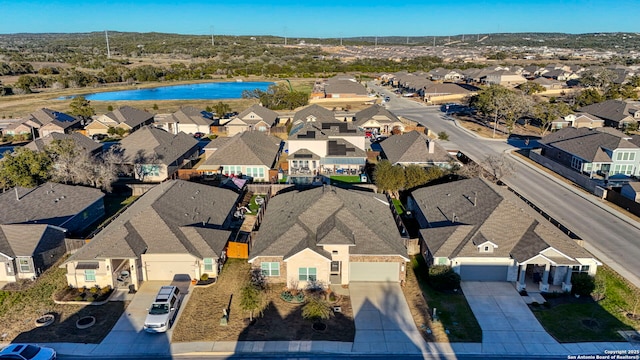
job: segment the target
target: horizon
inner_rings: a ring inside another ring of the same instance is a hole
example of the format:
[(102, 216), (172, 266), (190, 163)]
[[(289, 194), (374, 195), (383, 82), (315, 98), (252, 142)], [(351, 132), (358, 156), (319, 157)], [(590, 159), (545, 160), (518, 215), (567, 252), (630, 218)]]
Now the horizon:
[[(573, 34), (614, 33), (640, 33), (640, 26), (632, 21), (621, 25), (618, 14), (628, 13), (636, 4), (629, 0), (614, 2), (595, 0), (588, 2), (539, 0), (532, 2), (498, 0), (489, 4), (467, 0), (461, 0), (453, 4), (436, 3), (414, 4), (407, 2), (390, 4), (386, 1), (353, 1), (347, 4), (333, 0), (329, 0), (319, 4), (301, 4), (288, 0), (281, 1), (275, 4), (266, 4), (252, 0), (239, 0), (233, 3), (218, 1), (208, 2), (193, 0), (178, 4), (163, 0), (157, 1), (141, 0), (134, 3), (117, 0), (110, 2), (73, 2), (66, 0), (43, 1), (39, 0), (14, 1), (0, 0), (0, 7), (6, 15), (0, 25), (0, 35), (27, 34), (45, 34), (88, 33), (105, 31), (143, 33), (149, 32), (188, 35), (249, 36), (271, 36), (293, 38), (314, 38), (393, 37), (455, 36), (483, 34), (553, 33)], [(87, 14), (102, 14), (98, 19)]]

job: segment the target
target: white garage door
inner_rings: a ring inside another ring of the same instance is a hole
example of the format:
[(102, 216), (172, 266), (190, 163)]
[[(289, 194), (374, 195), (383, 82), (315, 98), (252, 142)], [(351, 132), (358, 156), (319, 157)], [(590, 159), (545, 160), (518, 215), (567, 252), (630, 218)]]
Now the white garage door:
[(360, 281), (379, 282), (384, 282), (388, 281), (395, 282), (399, 282), (399, 263), (373, 262), (350, 262), (350, 282)]
[(172, 282), (177, 275), (183, 278), (186, 276), (193, 279), (195, 275), (194, 270), (194, 261), (184, 262), (170, 262), (150, 261), (146, 261), (146, 268), (147, 280), (153, 281), (158, 280)]
[(508, 266), (486, 265), (460, 265), (460, 274), (461, 280), (466, 281), (507, 281)]

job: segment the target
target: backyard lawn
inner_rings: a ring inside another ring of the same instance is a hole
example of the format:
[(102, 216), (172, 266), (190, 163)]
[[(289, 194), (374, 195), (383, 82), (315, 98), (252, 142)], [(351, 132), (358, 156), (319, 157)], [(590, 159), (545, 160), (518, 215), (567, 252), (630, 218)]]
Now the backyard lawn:
[[(532, 310), (545, 329), (560, 342), (615, 341), (623, 341), (623, 337), (618, 334), (618, 330), (640, 330), (640, 316), (637, 315), (640, 310), (640, 291), (607, 266), (601, 266), (596, 275), (596, 282), (601, 284), (599, 288), (603, 295), (601, 300), (595, 302), (594, 297), (576, 298), (570, 295), (546, 295), (547, 304), (532, 306)], [(634, 320), (633, 316), (633, 312), (637, 313)]]
[(360, 177), (359, 175), (333, 175), (335, 176), (330, 176), (331, 182), (348, 183), (359, 183), (361, 182)]

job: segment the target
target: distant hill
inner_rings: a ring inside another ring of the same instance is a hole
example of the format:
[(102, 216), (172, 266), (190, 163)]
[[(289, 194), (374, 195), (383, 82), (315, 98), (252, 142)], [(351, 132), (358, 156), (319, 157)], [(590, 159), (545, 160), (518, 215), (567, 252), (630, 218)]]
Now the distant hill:
[[(407, 37), (395, 36), (332, 38), (287, 38), (288, 45), (303, 43), (327, 45), (359, 45), (392, 45), (427, 46), (435, 44), (439, 46), (466, 47), (505, 46), (525, 46), (538, 47), (543, 46), (559, 48), (591, 48), (597, 50), (615, 50), (619, 52), (640, 48), (640, 33), (601, 33), (579, 34), (549, 33), (495, 33), (493, 34), (468, 34), (452, 36), (411, 36)], [(112, 53), (128, 56), (132, 54), (187, 54), (198, 57), (214, 56), (230, 47), (263, 47), (272, 44), (285, 44), (285, 38), (273, 36), (236, 36), (220, 35), (214, 37), (215, 47), (210, 35), (191, 35), (152, 33), (109, 32), (109, 38)], [(106, 54), (106, 41), (104, 32), (91, 32), (93, 33), (48, 34), (10, 34), (0, 35), (0, 53), (23, 52), (57, 54), (76, 52), (87, 54), (93, 53), (102, 55)]]

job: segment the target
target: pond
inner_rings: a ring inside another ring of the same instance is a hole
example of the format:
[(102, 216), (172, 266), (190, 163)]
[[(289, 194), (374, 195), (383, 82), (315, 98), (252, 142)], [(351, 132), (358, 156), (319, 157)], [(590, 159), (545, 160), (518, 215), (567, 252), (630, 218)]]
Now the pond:
[[(240, 99), (244, 90), (250, 91), (255, 89), (266, 90), (273, 82), (213, 82), (209, 83), (204, 83), (180, 85), (167, 86), (152, 88), (139, 89), (104, 92), (85, 95), (86, 99), (98, 101), (120, 101), (165, 100), (206, 100), (229, 99)], [(65, 99), (74, 98), (72, 96), (58, 98)]]

